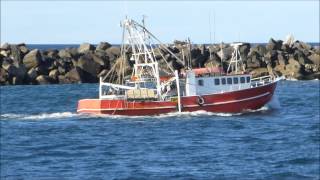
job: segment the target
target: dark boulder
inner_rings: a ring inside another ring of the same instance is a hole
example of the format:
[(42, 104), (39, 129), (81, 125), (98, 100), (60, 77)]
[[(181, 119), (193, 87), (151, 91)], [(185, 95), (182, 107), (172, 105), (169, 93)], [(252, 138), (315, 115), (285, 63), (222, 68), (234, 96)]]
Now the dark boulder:
[(249, 56), (246, 62), (246, 68), (252, 69), (259, 68), (261, 67), (262, 61), (262, 57), (257, 54), (258, 53), (255, 53), (251, 54), (250, 58)]
[(280, 40), (277, 41), (272, 38), (270, 38), (270, 39), (267, 45), (266, 44), (266, 48), (268, 51), (275, 50), (281, 50), (281, 49), (283, 42), (284, 41)]
[(217, 53), (218, 55), (223, 61), (231, 59), (233, 51), (234, 51), (234, 48), (230, 46), (225, 46), (222, 50), (221, 52), (221, 50)]
[(58, 66), (58, 70), (59, 74), (63, 75), (67, 72), (65, 68), (62, 66)]
[(28, 81), (33, 82), (35, 81), (38, 75), (38, 74), (35, 68), (31, 68), (27, 73), (27, 77)]
[(94, 50), (94, 46), (88, 43), (83, 43), (83, 45), (82, 43), (78, 49), (78, 53), (83, 54), (87, 53)]
[(174, 45), (177, 46), (182, 46), (187, 44), (187, 42), (186, 41), (174, 40)]
[(255, 69), (249, 73), (252, 74), (253, 78), (264, 76), (270, 75), (269, 74), (269, 70), (266, 68), (257, 68)]
[(180, 52), (178, 48), (173, 46), (174, 47), (167, 47), (171, 52), (175, 54)]
[(302, 78), (301, 69), (302, 71), (301, 66), (298, 61), (292, 58), (291, 57), (288, 61), (288, 63), (285, 67), (286, 71), (286, 76), (292, 78), (296, 79), (300, 79)]
[(210, 68), (215, 67), (221, 67), (221, 62), (216, 60), (211, 59), (207, 61), (204, 65), (204, 67)]
[(36, 80), (37, 84), (42, 85), (46, 84), (50, 84), (54, 82), (53, 81), (49, 76), (41, 75), (37, 77)]
[(49, 74), (49, 70), (47, 66), (43, 65), (38, 65), (40, 66), (35, 67), (35, 71), (36, 70), (38, 75), (48, 75)]
[[(104, 66), (102, 67), (108, 69), (110, 68), (110, 64), (109, 57), (105, 51), (95, 51), (95, 53), (93, 57), (97, 56), (100, 59), (93, 59), (102, 66)], [(129, 55), (128, 58), (129, 60)], [(99, 61), (96, 61), (97, 60)]]
[(68, 58), (72, 58), (72, 56), (70, 52), (66, 49), (61, 49), (60, 51), (59, 49), (58, 56), (63, 59)]
[[(61, 78), (63, 77), (59, 76), (59, 82), (64, 83), (66, 83), (66, 78), (67, 80), (67, 82), (72, 83), (78, 83), (87, 82), (81, 77), (83, 77), (83, 73), (81, 69), (77, 67), (76, 67), (72, 69), (65, 75), (65, 78)], [(60, 82), (63, 81), (65, 82)]]
[(68, 84), (72, 83), (70, 80), (63, 75), (59, 75), (58, 78), (58, 83), (61, 84)]
[(285, 58), (282, 54), (278, 54), (277, 57), (278, 64), (277, 62), (277, 64), (285, 66), (287, 64), (287, 60)]
[(23, 63), (27, 69), (32, 69), (30, 68), (34, 67), (38, 66), (42, 58), (38, 49), (34, 49), (24, 56), (23, 61)]
[(0, 85), (6, 85), (8, 82), (7, 83), (9, 75), (7, 72), (7, 71), (2, 68), (0, 68)]
[(9, 50), (10, 48), (10, 44), (8, 43), (4, 43), (1, 47), (2, 50)]
[(14, 85), (22, 85), (23, 83), (23, 79), (22, 79), (19, 77), (12, 77), (12, 79), (10, 81), (11, 84)]
[(0, 53), (1, 59), (4, 57), (8, 57), (9, 55), (9, 54), (6, 50), (2, 50), (1, 48)]
[(311, 47), (313, 47), (309, 44), (305, 43), (301, 41), (296, 41), (295, 43), (294, 41), (293, 48), (295, 48), (301, 50), (301, 51), (306, 50), (311, 50)]
[(280, 77), (281, 75), (285, 76), (286, 74), (286, 72), (285, 65), (276, 65), (273, 69), (277, 75), (278, 74)]
[(67, 50), (71, 55), (74, 59), (78, 59), (80, 55), (78, 52), (78, 49), (76, 48), (67, 48)]
[(4, 59), (3, 57), (3, 60), (1, 64), (1, 67), (7, 71), (8, 71), (9, 68), (12, 63), (13, 65), (13, 60), (10, 58), (5, 57)]
[(16, 64), (18, 64), (22, 63), (22, 59), (23, 55), (20, 50), (18, 46), (16, 45), (10, 45), (11, 53), (11, 55)]
[(114, 47), (111, 47), (106, 50), (106, 52), (108, 56), (110, 61), (114, 61), (115, 60), (119, 57), (120, 57), (120, 53), (121, 51), (119, 47), (118, 47), (112, 46)]
[(109, 66), (108, 56), (102, 56), (104, 55), (100, 56), (99, 56), (95, 54), (90, 55), (92, 56), (93, 61), (97, 63), (103, 67), (106, 68), (110, 67)]
[(250, 51), (251, 45), (248, 43), (243, 43), (239, 48), (240, 54), (242, 58), (242, 59), (246, 59), (248, 54)]
[(101, 42), (97, 45), (96, 50), (96, 51), (100, 50), (104, 51), (112, 46), (112, 45), (107, 42)]
[(56, 69), (54, 69), (49, 72), (49, 77), (55, 80), (57, 80), (59, 75), (59, 71)]
[(23, 55), (27, 54), (29, 51), (29, 49), (27, 48), (25, 44), (22, 44), (18, 46), (20, 51)]
[(309, 56), (308, 57), (309, 60), (314, 64), (320, 66), (320, 55), (318, 54), (314, 54), (316, 53), (312, 54)]
[(205, 55), (199, 54), (201, 55), (198, 55), (195, 59), (194, 57), (191, 61), (192, 65), (192, 67), (203, 67), (205, 63), (208, 59), (209, 58)]
[(201, 50), (198, 48), (193, 48), (191, 51), (191, 58), (193, 59), (201, 55)]
[(178, 70), (182, 69), (184, 66), (179, 62), (175, 59), (173, 59), (173, 60), (169, 62), (169, 64), (173, 69)]
[(9, 75), (9, 76), (13, 76), (19, 78), (20, 80), (24, 80), (25, 76), (27, 72), (26, 67), (25, 69), (24, 65), (20, 65), (16, 66), (12, 64), (11, 66), (10, 64), (7, 70), (7, 71)]
[(266, 54), (267, 51), (265, 46), (259, 45), (258, 45), (255, 47), (255, 51), (261, 56), (264, 56), (262, 55)]
[(56, 49), (49, 49), (48, 51), (47, 49), (46, 55), (47, 57), (55, 60), (59, 58), (58, 53), (60, 52)]
[(221, 67), (221, 60), (219, 56), (215, 53), (212, 53), (211, 57), (209, 57), (209, 59), (205, 62), (204, 67)]
[(86, 75), (90, 76), (89, 78), (90, 82), (92, 79), (97, 79), (97, 74), (100, 72), (101, 68), (100, 64), (99, 64), (93, 60), (93, 59), (88, 53), (87, 55), (81, 56), (78, 61), (77, 64), (77, 65), (80, 69), (84, 71), (84, 74), (88, 74)]
[(103, 69), (98, 75), (98, 77), (102, 77), (102, 78), (106, 76), (107, 75), (109, 71), (107, 69)]

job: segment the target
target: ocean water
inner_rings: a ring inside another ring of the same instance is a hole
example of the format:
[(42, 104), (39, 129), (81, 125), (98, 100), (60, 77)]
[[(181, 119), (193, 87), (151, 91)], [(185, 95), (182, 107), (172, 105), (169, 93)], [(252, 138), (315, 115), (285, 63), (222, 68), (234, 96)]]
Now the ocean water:
[(158, 116), (140, 117), (110, 116), (96, 116), (80, 115), (76, 113), (77, 100), (84, 98), (93, 98), (97, 96), (97, 84), (47, 85), (31, 86), (10, 86), (0, 87), (1, 93), (1, 179), (108, 179), (319, 179), (320, 168), (319, 163), (320, 134), (319, 105), (319, 81), (281, 81), (278, 85), (275, 98), (266, 106), (257, 111), (235, 114), (216, 114), (204, 112), (185, 113), (181, 114), (176, 113)]

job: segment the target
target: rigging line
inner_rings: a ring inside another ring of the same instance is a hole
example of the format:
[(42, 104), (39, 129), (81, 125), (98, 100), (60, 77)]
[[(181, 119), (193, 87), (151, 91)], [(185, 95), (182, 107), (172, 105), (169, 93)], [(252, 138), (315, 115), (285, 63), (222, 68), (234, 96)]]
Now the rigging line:
[(172, 72), (173, 74), (174, 72), (173, 68), (174, 69), (175, 68), (171, 67), (171, 66), (167, 61), (165, 57), (164, 57), (160, 51), (159, 47), (158, 49), (159, 53), (169, 68)]
[(151, 36), (160, 43), (160, 47), (161, 46), (166, 50), (178, 60), (181, 64), (185, 66), (185, 63), (173, 53), (165, 46), (164, 46), (162, 42), (150, 32), (144, 27), (138, 23), (136, 21), (132, 20), (136, 25), (142, 28)]
[[(113, 72), (116, 65), (116, 62), (104, 77), (102, 80), (103, 81), (105, 81), (107, 77), (111, 74), (113, 73), (111, 72)], [(110, 78), (111, 80), (111, 75)]]
[(120, 100), (117, 100), (117, 104), (115, 109), (112, 114), (113, 116), (114, 114), (118, 108), (118, 105)]

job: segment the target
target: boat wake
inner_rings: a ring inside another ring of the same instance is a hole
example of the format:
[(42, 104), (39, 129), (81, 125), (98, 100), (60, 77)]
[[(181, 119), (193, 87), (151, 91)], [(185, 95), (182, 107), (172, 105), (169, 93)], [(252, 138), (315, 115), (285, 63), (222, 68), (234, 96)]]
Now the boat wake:
[(241, 113), (217, 113), (209, 112), (201, 110), (197, 111), (191, 112), (180, 112), (182, 113), (176, 112), (170, 113), (157, 116), (155, 116), (153, 117), (159, 118), (163, 118), (176, 116), (185, 117), (190, 117), (207, 116), (224, 116), (226, 117), (231, 116), (235, 116), (243, 114)]
[(172, 118), (172, 117), (179, 118), (185, 118), (205, 116), (224, 116), (226, 117), (231, 116), (235, 116), (243, 114), (244, 113), (214, 113), (201, 110), (200, 111), (188, 112), (184, 112), (178, 113), (180, 112), (175, 112), (164, 114), (149, 116), (135, 116), (117, 115), (113, 115), (101, 114), (97, 115), (93, 114), (88, 114), (87, 116), (95, 118), (94, 117), (113, 119), (145, 119), (143, 118), (153, 119)]
[(67, 119), (76, 117), (83, 118), (95, 118), (118, 119), (133, 119), (152, 118), (156, 119), (169, 118), (173, 117), (180, 118), (201, 117), (216, 116), (226, 117), (237, 116), (249, 113), (256, 112), (267, 111), (270, 109), (277, 109), (281, 107), (279, 102), (277, 98), (276, 98), (272, 100), (271, 100), (268, 105), (256, 110), (248, 110), (244, 112), (240, 113), (216, 113), (204, 111), (203, 110), (191, 112), (174, 112), (165, 114), (150, 116), (134, 116), (116, 115), (98, 114), (100, 115), (88, 114), (80, 114), (73, 112), (60, 112), (52, 113), (30, 114), (15, 114), (11, 113), (5, 114), (1, 114), (0, 117), (1, 120), (40, 120), (55, 119), (53, 120), (60, 119)]
[(32, 114), (10, 114), (12, 113), (6, 114), (1, 114), (1, 116), (0, 116), (2, 120), (36, 120), (53, 119), (65, 119), (67, 118), (79, 116), (79, 114), (70, 112), (57, 112), (55, 113), (50, 113)]

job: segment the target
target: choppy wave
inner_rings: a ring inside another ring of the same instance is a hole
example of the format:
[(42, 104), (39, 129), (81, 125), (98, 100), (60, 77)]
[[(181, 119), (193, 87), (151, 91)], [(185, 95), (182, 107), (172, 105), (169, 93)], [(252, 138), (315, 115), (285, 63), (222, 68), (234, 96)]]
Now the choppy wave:
[(69, 112), (57, 112), (55, 113), (50, 113), (32, 114), (10, 114), (12, 113), (6, 114), (2, 114), (1, 117), (0, 115), (1, 119), (8, 120), (12, 119), (17, 120), (35, 120), (52, 119), (64, 119), (72, 117), (78, 116), (80, 115), (75, 113)]

